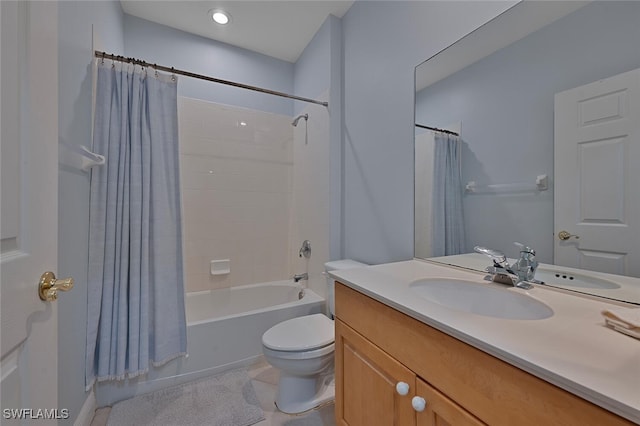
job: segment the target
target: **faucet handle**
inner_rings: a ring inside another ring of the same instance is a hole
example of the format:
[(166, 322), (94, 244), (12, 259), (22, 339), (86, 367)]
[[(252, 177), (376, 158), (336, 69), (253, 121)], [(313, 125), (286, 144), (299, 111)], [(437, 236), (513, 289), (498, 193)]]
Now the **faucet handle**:
[(299, 251), (299, 257), (302, 258), (303, 256), (308, 259), (311, 257), (311, 244), (309, 240), (304, 240), (301, 247)]
[(491, 258), (493, 263), (493, 267), (505, 270), (511, 274), (511, 269), (506, 257), (504, 253), (500, 251), (480, 246), (475, 246), (474, 249), (477, 252), (485, 255)]
[(521, 253), (523, 252), (535, 256), (536, 254), (535, 250), (523, 244), (518, 242), (514, 242), (514, 245), (516, 245)]
[(495, 264), (504, 264), (506, 261), (506, 257), (504, 253), (500, 251), (491, 249), (485, 247), (479, 246), (475, 246), (474, 249), (477, 252), (485, 255), (489, 257), (493, 260)]

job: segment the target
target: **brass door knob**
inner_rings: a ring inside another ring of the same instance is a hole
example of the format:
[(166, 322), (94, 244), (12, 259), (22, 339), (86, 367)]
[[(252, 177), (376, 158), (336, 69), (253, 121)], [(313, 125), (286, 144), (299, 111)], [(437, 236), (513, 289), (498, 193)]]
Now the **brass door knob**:
[(68, 291), (72, 289), (74, 284), (73, 278), (60, 279), (56, 279), (53, 272), (45, 272), (41, 277), (39, 284), (38, 291), (40, 299), (44, 301), (56, 301), (58, 296), (58, 291)]
[(568, 231), (563, 230), (558, 233), (558, 238), (563, 241), (565, 241), (573, 237), (574, 238), (578, 239), (581, 238), (577, 235), (570, 234)]

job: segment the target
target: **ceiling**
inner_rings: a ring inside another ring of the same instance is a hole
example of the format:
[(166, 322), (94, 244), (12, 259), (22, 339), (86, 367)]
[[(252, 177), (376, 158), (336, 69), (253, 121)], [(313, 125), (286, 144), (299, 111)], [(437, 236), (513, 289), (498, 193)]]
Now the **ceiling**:
[[(132, 0), (120, 0), (125, 13), (174, 28), (294, 63), (299, 57), (330, 13), (341, 19), (353, 3), (353, 1), (301, 0), (291, 1), (267, 0), (197, 1)], [(231, 15), (231, 22), (224, 26), (214, 23), (209, 13), (213, 9), (221, 9)]]

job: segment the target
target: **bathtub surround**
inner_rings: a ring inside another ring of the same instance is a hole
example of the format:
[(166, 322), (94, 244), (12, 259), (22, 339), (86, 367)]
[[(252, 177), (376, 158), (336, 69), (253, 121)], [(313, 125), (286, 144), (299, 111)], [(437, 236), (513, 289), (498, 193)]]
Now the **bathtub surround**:
[(120, 380), (149, 372), (150, 364), (159, 365), (186, 353), (186, 329), (183, 276), (177, 114), (177, 77), (160, 73), (149, 74), (131, 65), (98, 60), (98, 67), (93, 150), (107, 158), (106, 165), (92, 170), (90, 213), (86, 379), (87, 390), (97, 380)]
[[(309, 287), (322, 296), (324, 292), (323, 264), (328, 260), (341, 258), (341, 237), (342, 113), (342, 20), (330, 15), (318, 31), (295, 64), (290, 63), (248, 51), (131, 16), (124, 15), (125, 56), (138, 57), (192, 71), (328, 102), (329, 108), (192, 79), (181, 79), (178, 95), (245, 111), (273, 113), (274, 116), (286, 116), (288, 130), (293, 132), (292, 151), (293, 209), (286, 231), (276, 235), (277, 224), (271, 234), (285, 237), (289, 257), (285, 276), (271, 277), (263, 276), (268, 256), (274, 257), (269, 275), (281, 265), (279, 249), (272, 248), (260, 256), (239, 254), (243, 265), (249, 265), (252, 270), (246, 271), (232, 258), (232, 272), (227, 278), (219, 277), (211, 281), (203, 272), (203, 267), (199, 267), (200, 278), (193, 277), (194, 265), (225, 257), (212, 257), (207, 259), (201, 248), (186, 243), (187, 267), (187, 288), (192, 291), (290, 278), (294, 273), (309, 272)], [(299, 259), (297, 254), (300, 242), (308, 238), (314, 246), (313, 257), (307, 262)], [(308, 113), (308, 145), (305, 145), (305, 126), (292, 127), (291, 122), (296, 115)], [(272, 222), (278, 212), (270, 213), (273, 200), (266, 200), (262, 216), (270, 215)], [(204, 235), (213, 234), (213, 230), (195, 226)], [(243, 211), (239, 219), (250, 219), (251, 213)], [(185, 180), (189, 172), (187, 163), (182, 163)], [(234, 194), (235, 199), (228, 201), (236, 206), (241, 194)], [(260, 265), (246, 262), (249, 256), (253, 256)], [(240, 236), (244, 237), (251, 229), (243, 228)], [(280, 247), (281, 241), (275, 238), (274, 243)], [(210, 132), (204, 139), (215, 138)], [(243, 249), (253, 250), (246, 244)], [(273, 194), (274, 199), (282, 194)]]
[[(308, 105), (301, 112), (309, 115), (307, 122), (300, 122), (296, 128), (290, 126), (293, 132), (292, 194), (291, 200), (292, 206), (289, 229), (289, 245), (287, 255), (291, 265), (289, 275), (308, 273), (308, 281), (302, 282), (321, 296), (326, 297), (324, 272), (324, 263), (330, 259), (330, 184), (331, 174), (329, 165), (331, 149), (330, 142), (330, 115), (328, 109), (313, 105)], [(310, 240), (313, 249), (309, 258), (298, 255), (303, 240)], [(328, 92), (324, 92), (318, 99), (328, 100)]]
[(265, 418), (247, 370), (243, 368), (229, 371), (219, 375), (143, 395), (115, 404), (110, 412), (107, 425), (119, 426), (127, 424), (138, 425), (156, 424), (161, 425), (204, 426), (223, 426), (227, 425), (244, 426), (255, 424)]
[[(342, 20), (334, 16), (329, 16), (304, 50), (294, 67), (294, 94), (329, 102), (329, 109), (294, 101), (293, 115), (308, 114), (310, 119), (294, 128), (293, 177), (293, 212), (290, 231), (290, 257), (292, 265), (291, 274), (307, 272), (309, 276), (308, 287), (325, 298), (324, 262), (341, 258), (341, 219), (342, 175), (342, 156)], [(311, 258), (299, 258), (298, 253), (300, 242), (309, 239), (313, 247)]]
[[(180, 154), (183, 196), (186, 290), (190, 292), (287, 279), (290, 275), (288, 229), (291, 212), (293, 133), (290, 116), (275, 114), (194, 99), (179, 97)], [(211, 260), (230, 259), (230, 274), (211, 275)]]

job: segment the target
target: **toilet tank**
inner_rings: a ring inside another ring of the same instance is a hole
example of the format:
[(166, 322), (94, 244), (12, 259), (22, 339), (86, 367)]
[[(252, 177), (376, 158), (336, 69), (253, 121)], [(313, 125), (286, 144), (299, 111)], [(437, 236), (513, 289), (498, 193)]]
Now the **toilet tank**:
[[(342, 270), (363, 267), (368, 265), (354, 260), (349, 259), (345, 259), (341, 260), (332, 261), (325, 263), (325, 270), (326, 272), (338, 270)], [(327, 283), (327, 298), (329, 313), (331, 318), (333, 318), (335, 311), (335, 283), (333, 279), (327, 273), (326, 277)]]

